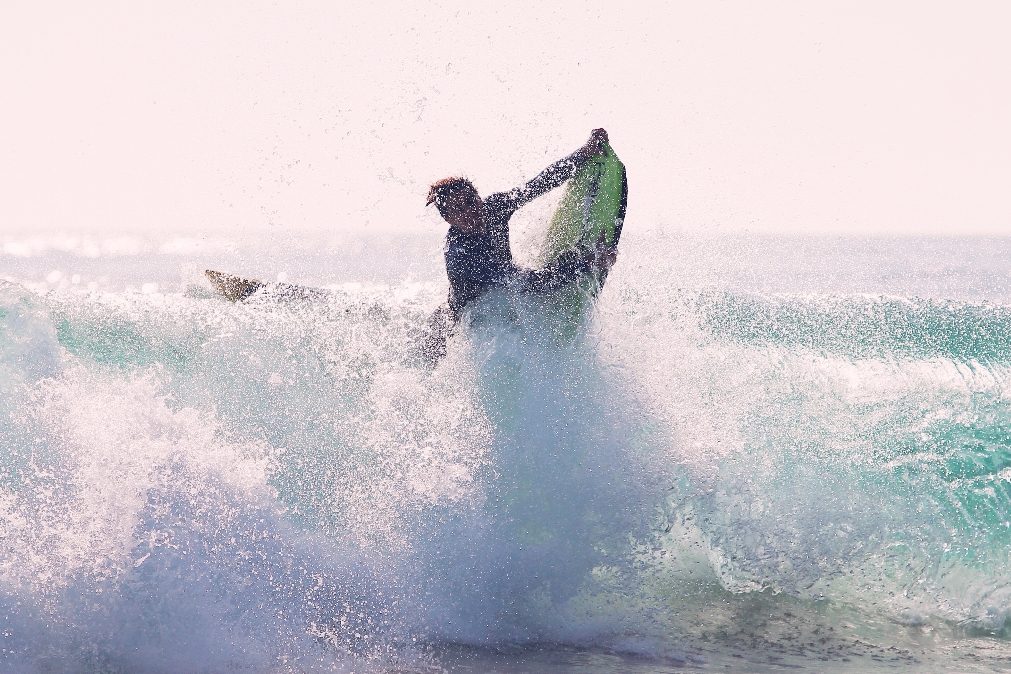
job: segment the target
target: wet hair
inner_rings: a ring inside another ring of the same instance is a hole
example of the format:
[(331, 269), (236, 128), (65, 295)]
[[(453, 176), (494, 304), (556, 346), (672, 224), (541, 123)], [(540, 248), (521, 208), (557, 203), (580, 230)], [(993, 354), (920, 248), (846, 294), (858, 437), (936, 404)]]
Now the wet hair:
[(448, 177), (434, 183), (430, 186), (426, 206), (434, 203), (442, 216), (446, 217), (450, 210), (449, 203), (458, 195), (470, 193), (477, 197), (478, 193), (476, 188), (470, 180), (462, 177)]

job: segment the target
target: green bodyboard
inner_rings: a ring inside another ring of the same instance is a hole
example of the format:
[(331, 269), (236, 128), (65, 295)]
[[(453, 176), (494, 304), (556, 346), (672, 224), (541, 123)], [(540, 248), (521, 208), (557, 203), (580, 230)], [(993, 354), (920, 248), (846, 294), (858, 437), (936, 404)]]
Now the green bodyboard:
[[(561, 201), (549, 223), (541, 256), (541, 267), (548, 267), (557, 261), (560, 256), (578, 246), (595, 248), (602, 233), (608, 246), (615, 251), (621, 234), (627, 203), (627, 178), (625, 168), (608, 143), (603, 154), (588, 161), (568, 182)], [(572, 287), (559, 291), (554, 301), (573, 318), (581, 316), (603, 286), (608, 270), (594, 267)]]

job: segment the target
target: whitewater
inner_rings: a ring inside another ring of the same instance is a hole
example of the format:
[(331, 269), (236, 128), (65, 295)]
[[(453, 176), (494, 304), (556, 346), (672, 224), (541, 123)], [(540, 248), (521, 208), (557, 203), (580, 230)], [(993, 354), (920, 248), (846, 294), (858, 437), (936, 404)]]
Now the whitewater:
[[(589, 320), (572, 335), (542, 301), (493, 292), (474, 307), (439, 365), (430, 368), (416, 348), (430, 312), (446, 299), (439, 233), (385, 234), (328, 240), (52, 236), (0, 234), (0, 670), (16, 672), (414, 672), (937, 671), (990, 672), (1011, 666), (1011, 239), (711, 237), (672, 234), (627, 226), (617, 264)], [(236, 305), (216, 296), (201, 274), (205, 268), (326, 288), (324, 299), (285, 302), (264, 293)], [(537, 259), (531, 237), (516, 244), (525, 260)]]

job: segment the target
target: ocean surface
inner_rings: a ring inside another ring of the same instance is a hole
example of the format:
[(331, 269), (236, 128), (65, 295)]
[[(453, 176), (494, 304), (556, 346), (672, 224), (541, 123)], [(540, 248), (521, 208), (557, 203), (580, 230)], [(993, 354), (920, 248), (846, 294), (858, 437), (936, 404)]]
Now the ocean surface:
[[(745, 672), (1011, 671), (1011, 239), (898, 239), (695, 237), (646, 230), (628, 223), (617, 264), (590, 318), (573, 330), (546, 303), (506, 293), (489, 295), (473, 310), (434, 370), (417, 353), (427, 315), (444, 300), (446, 288), (438, 233), (292, 241), (280, 234), (240, 239), (0, 235), (0, 670), (16, 672), (390, 672)], [(206, 268), (327, 288), (326, 298), (288, 303), (264, 293), (238, 305), (217, 297), (201, 273)], [(523, 260), (537, 257), (529, 238), (515, 242)]]

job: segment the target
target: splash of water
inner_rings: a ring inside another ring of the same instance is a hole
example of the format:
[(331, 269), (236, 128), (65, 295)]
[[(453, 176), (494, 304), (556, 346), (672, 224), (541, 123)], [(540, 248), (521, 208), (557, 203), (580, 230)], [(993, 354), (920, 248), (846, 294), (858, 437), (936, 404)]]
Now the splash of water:
[[(439, 660), (430, 649), (447, 642), (498, 647), (542, 642), (680, 657), (718, 643), (777, 633), (760, 615), (798, 615), (820, 628), (850, 621), (859, 640), (879, 636), (869, 624), (924, 626), (950, 635), (1007, 635), (1011, 591), (1011, 443), (1006, 309), (996, 304), (875, 297), (660, 290), (645, 276), (621, 275), (620, 265), (592, 323), (562, 339), (544, 307), (506, 295), (489, 297), (451, 343), (447, 359), (433, 372), (409, 348), (440, 292), (438, 286), (407, 283), (337, 290), (324, 303), (282, 304), (264, 299), (232, 306), (193, 286), (180, 293), (62, 290), (42, 296), (11, 283), (0, 286), (0, 522), (4, 536), (0, 594), (5, 610), (3, 660), (23, 671), (317, 671), (421, 669)], [(811, 629), (782, 619), (805, 640)], [(701, 627), (726, 620), (716, 636)], [(905, 639), (896, 626), (884, 638)]]

